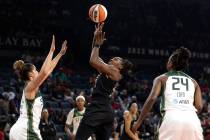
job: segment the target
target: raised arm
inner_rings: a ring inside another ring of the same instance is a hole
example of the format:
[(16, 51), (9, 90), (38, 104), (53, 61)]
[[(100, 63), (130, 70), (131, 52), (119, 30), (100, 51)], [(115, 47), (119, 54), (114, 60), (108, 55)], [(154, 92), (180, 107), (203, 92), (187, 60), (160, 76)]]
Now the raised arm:
[(36, 94), (36, 91), (38, 88), (46, 79), (51, 73), (57, 64), (61, 57), (65, 54), (67, 47), (67, 42), (65, 41), (63, 42), (62, 47), (60, 51), (54, 59), (52, 60), (53, 51), (52, 50), (52, 45), (56, 45), (53, 43), (55, 42), (54, 39), (53, 39), (50, 52), (48, 54), (38, 75), (36, 78), (29, 82), (25, 89), (26, 94), (26, 98), (29, 99), (34, 99)]
[(65, 55), (67, 48), (67, 41), (65, 40), (62, 45), (62, 47), (60, 51), (56, 56), (50, 63), (50, 66), (49, 68), (50, 74), (56, 66), (59, 61), (63, 55)]
[(102, 30), (104, 25), (102, 22), (102, 24), (98, 24), (98, 25), (95, 30), (94, 35), (92, 46), (92, 50), (90, 58), (90, 61), (89, 61), (91, 65), (92, 66), (96, 69), (97, 69), (98, 72), (101, 73), (107, 74), (112, 80), (119, 81), (121, 78), (122, 77), (119, 70), (112, 65), (109, 65), (105, 63), (104, 62), (99, 56), (99, 51), (100, 47), (106, 39), (105, 38), (105, 34)]
[(51, 46), (51, 47), (47, 56), (42, 66), (40, 71), (43, 71), (47, 66), (48, 68), (49, 63), (52, 59), (55, 49), (55, 36), (53, 35)]
[(160, 93), (161, 89), (161, 82), (160, 77), (158, 77), (154, 80), (153, 85), (151, 92), (149, 96), (144, 104), (144, 105), (141, 112), (136, 124), (135, 125), (133, 129), (134, 132), (136, 132), (138, 128), (139, 128), (143, 121), (146, 117), (148, 113), (152, 108), (156, 100)]

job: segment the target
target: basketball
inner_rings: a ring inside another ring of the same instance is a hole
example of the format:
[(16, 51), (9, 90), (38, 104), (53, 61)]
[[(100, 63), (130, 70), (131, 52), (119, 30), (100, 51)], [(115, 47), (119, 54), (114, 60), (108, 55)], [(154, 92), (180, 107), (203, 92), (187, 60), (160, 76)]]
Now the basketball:
[(89, 10), (89, 16), (92, 21), (96, 23), (99, 23), (105, 21), (107, 17), (107, 11), (105, 7), (103, 5), (99, 4), (96, 4), (92, 6)]

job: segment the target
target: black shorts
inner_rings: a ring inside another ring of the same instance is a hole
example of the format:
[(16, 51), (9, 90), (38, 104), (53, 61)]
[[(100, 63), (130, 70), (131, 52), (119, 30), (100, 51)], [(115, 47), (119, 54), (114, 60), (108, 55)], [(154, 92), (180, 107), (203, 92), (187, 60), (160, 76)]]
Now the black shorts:
[(110, 104), (106, 103), (108, 104), (102, 104), (98, 102), (93, 102), (95, 103), (92, 103), (87, 107), (84, 115), (82, 121), (82, 123), (87, 124), (91, 126), (98, 126), (102, 124), (112, 123), (114, 119), (114, 115), (115, 116)]
[(107, 123), (96, 126), (91, 126), (87, 124), (81, 123), (80, 124), (80, 125), (77, 131), (76, 138), (75, 140), (86, 140), (93, 134), (97, 135), (96, 136), (96, 140), (109, 140), (110, 136), (111, 136), (112, 128), (113, 123)]

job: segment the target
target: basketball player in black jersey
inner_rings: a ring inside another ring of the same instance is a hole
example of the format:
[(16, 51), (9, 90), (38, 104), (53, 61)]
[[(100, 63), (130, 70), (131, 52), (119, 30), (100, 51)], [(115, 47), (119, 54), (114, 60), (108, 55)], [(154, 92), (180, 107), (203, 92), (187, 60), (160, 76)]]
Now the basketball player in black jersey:
[(126, 110), (124, 113), (124, 123), (121, 136), (120, 135), (120, 140), (139, 140), (138, 135), (137, 133), (134, 134), (131, 130), (131, 129), (133, 126), (133, 125), (137, 118), (138, 108), (138, 106), (136, 102), (131, 102), (128, 108), (129, 110), (130, 111)]
[(116, 82), (122, 79), (122, 75), (128, 71), (132, 66), (131, 62), (125, 59), (118, 57), (111, 58), (107, 65), (99, 56), (99, 51), (100, 47), (106, 39), (105, 38), (105, 34), (102, 30), (105, 23), (101, 23), (96, 26), (92, 46), (92, 50), (90, 58), (90, 64), (100, 73), (97, 78), (96, 81), (92, 96), (92, 102), (87, 106), (86, 111), (78, 129), (76, 136), (76, 140), (87, 140), (89, 136), (94, 133), (96, 135), (96, 139), (99, 140), (108, 140), (111, 135), (111, 131), (114, 118), (114, 113), (112, 109), (109, 96), (112, 92), (112, 91), (115, 86)]

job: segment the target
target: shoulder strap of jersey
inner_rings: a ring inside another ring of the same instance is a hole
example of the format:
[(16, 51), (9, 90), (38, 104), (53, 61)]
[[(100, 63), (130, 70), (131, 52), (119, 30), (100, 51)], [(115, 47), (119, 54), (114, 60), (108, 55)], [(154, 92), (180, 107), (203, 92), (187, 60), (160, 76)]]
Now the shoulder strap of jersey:
[(167, 76), (184, 76), (190, 78), (190, 76), (185, 73), (181, 71), (177, 71), (174, 70), (170, 71), (164, 74)]

